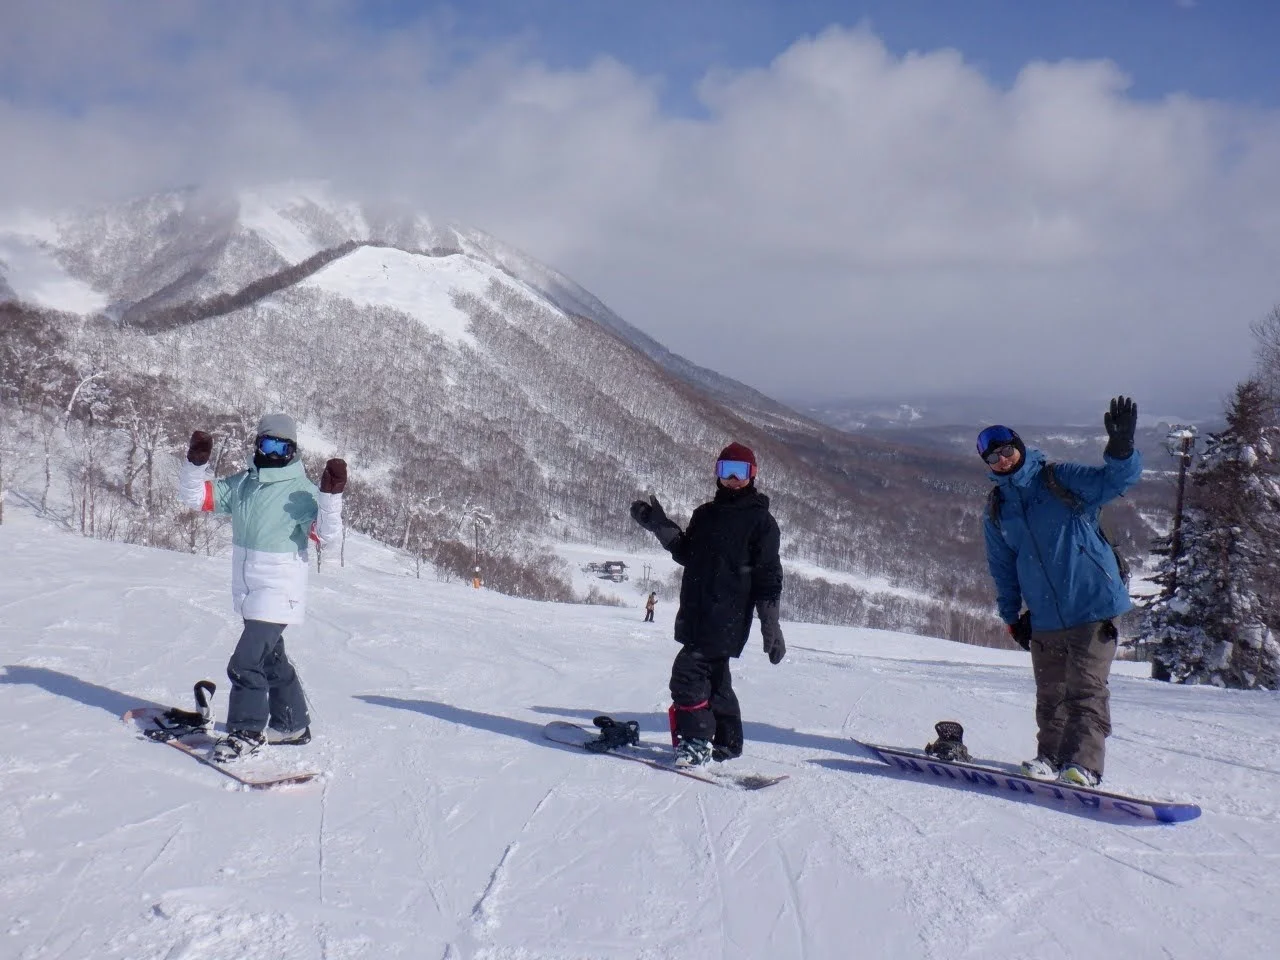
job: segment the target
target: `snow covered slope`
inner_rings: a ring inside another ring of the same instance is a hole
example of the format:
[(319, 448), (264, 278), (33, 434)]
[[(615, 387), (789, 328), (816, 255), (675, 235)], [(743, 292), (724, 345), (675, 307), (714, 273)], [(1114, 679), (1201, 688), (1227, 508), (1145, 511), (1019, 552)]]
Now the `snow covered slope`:
[(330, 774), (311, 786), (247, 793), (175, 751), (131, 738), (116, 717), (141, 701), (184, 701), (195, 678), (222, 678), (237, 626), (229, 609), (227, 561), (84, 540), (51, 529), (13, 502), (0, 529), (0, 730), (0, 954), (22, 960), (231, 960), (410, 958), (653, 960), (678, 957), (771, 958), (1253, 958), (1272, 955), (1279, 935), (1280, 701), (1275, 695), (1167, 687), (1117, 669), (1108, 784), (1201, 803), (1205, 816), (1178, 828), (1122, 826), (910, 779), (855, 755), (850, 735), (921, 745), (942, 716), (965, 720), (974, 752), (1017, 759), (1032, 746), (1032, 688), (1026, 656), (874, 631), (787, 625), (788, 660), (771, 668), (754, 639), (735, 670), (747, 722), (747, 768), (756, 763), (784, 768), (792, 779), (760, 793), (736, 793), (549, 744), (538, 733), (548, 719), (584, 719), (601, 710), (640, 720), (648, 737), (663, 736), (672, 606), (646, 627), (639, 609), (534, 604), (413, 575), (396, 555), (359, 538), (349, 542), (346, 567), (330, 562), (312, 581), (311, 621), (287, 634), (314, 708), (317, 741), (305, 751)]

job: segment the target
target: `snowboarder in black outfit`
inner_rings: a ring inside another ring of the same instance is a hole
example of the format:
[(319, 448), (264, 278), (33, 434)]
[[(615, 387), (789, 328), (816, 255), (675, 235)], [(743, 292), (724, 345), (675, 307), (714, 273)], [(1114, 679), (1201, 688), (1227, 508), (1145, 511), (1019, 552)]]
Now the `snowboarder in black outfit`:
[(785, 645), (778, 617), (783, 575), (779, 555), (780, 530), (769, 510), (769, 499), (755, 488), (757, 465), (754, 453), (743, 444), (731, 443), (717, 458), (717, 490), (713, 500), (696, 508), (685, 531), (667, 517), (656, 496), (633, 502), (629, 511), (635, 521), (654, 535), (684, 569), (674, 632), (681, 649), (672, 666), (670, 689), (673, 702), (669, 712), (677, 766), (696, 766), (742, 755), (743, 731), (739, 703), (732, 688), (729, 660), (740, 656), (748, 639), (754, 610), (760, 617), (764, 651), (775, 665), (785, 656)]

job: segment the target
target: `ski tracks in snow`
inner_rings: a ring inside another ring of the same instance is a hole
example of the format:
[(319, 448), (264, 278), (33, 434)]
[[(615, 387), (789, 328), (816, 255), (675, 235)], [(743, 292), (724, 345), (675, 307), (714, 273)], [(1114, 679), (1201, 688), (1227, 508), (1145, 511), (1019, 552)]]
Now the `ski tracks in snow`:
[(507, 843), (496, 864), (490, 872), (484, 888), (474, 903), (463, 926), (446, 947), (444, 955), (445, 960), (471, 960), (483, 946), (501, 922), (500, 909), (496, 903), (504, 888), (508, 865), (521, 846), (521, 839), (556, 791), (557, 787), (553, 785), (540, 799), (521, 825), (514, 838)]
[(731, 935), (729, 925), (729, 905), (726, 893), (723, 873), (717, 850), (718, 837), (713, 832), (703, 796), (699, 793), (694, 796), (702, 825), (705, 848), (704, 857), (707, 863), (717, 893), (719, 941), (723, 960), (734, 960), (734, 955), (740, 951)]

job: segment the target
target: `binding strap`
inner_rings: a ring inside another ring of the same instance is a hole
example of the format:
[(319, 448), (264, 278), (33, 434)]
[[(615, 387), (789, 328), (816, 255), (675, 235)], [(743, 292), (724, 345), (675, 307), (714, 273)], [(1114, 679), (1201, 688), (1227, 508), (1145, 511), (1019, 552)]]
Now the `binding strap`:
[(705, 700), (693, 705), (680, 705), (673, 703), (668, 710), (670, 730), (673, 748), (678, 746), (677, 725), (677, 716), (678, 712), (690, 712), (704, 709), (709, 707), (709, 700)]

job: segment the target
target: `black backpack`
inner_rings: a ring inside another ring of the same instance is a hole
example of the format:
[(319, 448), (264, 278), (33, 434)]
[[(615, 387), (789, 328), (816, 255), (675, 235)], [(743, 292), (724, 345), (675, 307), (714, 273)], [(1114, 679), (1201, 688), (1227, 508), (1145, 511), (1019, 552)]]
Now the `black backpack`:
[[(1082, 502), (1080, 497), (1061, 483), (1056, 476), (1054, 462), (1044, 463), (1041, 474), (1049, 490), (1073, 512), (1081, 510)], [(1131, 573), (1129, 564), (1099, 521), (1096, 528), (1099, 535), (1110, 548), (1116, 560), (1122, 582), (1127, 589), (1130, 583)], [(1000, 509), (1003, 498), (1000, 487), (995, 485), (990, 492), (988, 500), (988, 515), (997, 530), (1001, 530)]]

